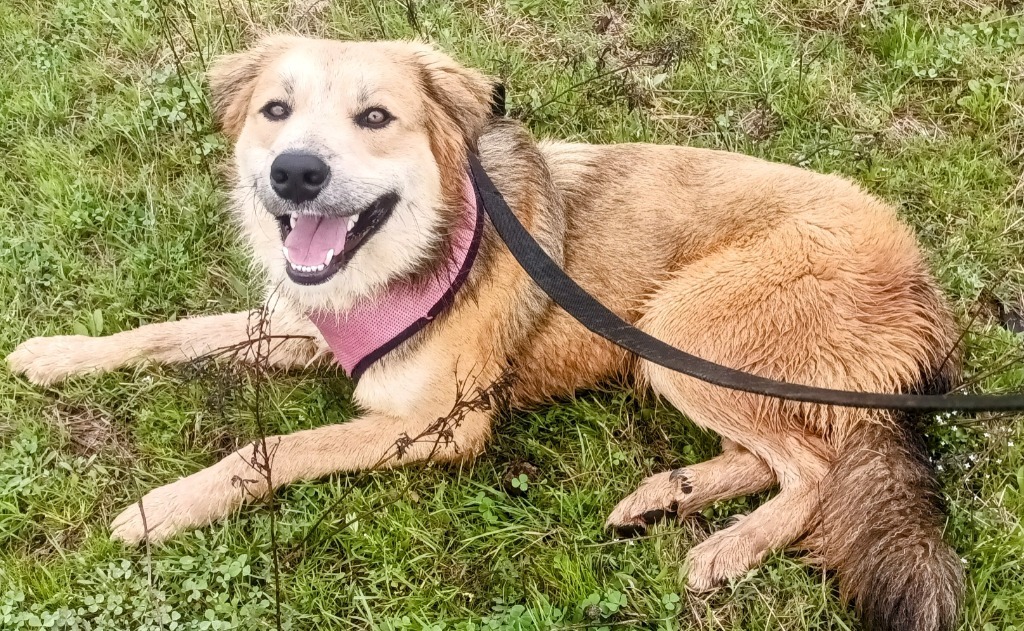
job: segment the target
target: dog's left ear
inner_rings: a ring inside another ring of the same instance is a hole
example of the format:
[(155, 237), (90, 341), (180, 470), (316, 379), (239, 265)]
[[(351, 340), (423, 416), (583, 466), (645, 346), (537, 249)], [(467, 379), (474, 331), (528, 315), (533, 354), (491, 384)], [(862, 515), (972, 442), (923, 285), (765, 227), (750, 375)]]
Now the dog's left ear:
[(415, 58), (420, 67), (420, 76), (422, 87), (429, 99), (442, 109), (444, 114), (458, 126), (466, 146), (472, 150), (476, 151), (476, 142), (485, 124), (492, 115), (493, 82), (478, 71), (463, 66), (447, 55), (428, 45), (420, 45), (415, 54)]
[(506, 89), (504, 84), (500, 82), (495, 82), (492, 87), (491, 114), (496, 117), (503, 117), (507, 114), (506, 101)]

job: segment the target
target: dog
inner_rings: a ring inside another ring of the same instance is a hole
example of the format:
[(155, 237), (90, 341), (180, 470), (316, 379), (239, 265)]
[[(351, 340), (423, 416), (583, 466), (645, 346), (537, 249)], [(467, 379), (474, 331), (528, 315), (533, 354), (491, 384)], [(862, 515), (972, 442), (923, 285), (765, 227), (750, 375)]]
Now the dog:
[[(244, 502), (295, 480), (424, 460), (465, 462), (485, 450), (493, 413), (486, 405), (469, 409), (443, 442), (406, 441), (399, 459), (380, 461), (399, 436), (417, 436), (450, 411), (466, 383), (488, 384), (509, 376), (507, 401), (513, 407), (535, 406), (611, 380), (626, 379), (672, 404), (700, 426), (721, 436), (722, 454), (708, 461), (652, 475), (612, 510), (606, 524), (621, 532), (640, 531), (668, 515), (680, 520), (720, 500), (779, 489), (756, 510), (692, 548), (688, 555), (688, 588), (704, 592), (745, 574), (776, 549), (804, 549), (837, 573), (842, 591), (870, 629), (940, 631), (956, 627), (964, 585), (961, 561), (944, 539), (942, 499), (913, 418), (892, 413), (799, 403), (722, 389), (638, 359), (584, 329), (550, 301), (522, 270), (482, 216), (466, 166), (475, 154), (520, 220), (567, 274), (621, 317), (653, 336), (703, 358), (770, 378), (824, 387), (881, 392), (943, 392), (956, 383), (960, 371), (953, 318), (911, 231), (890, 206), (845, 179), (722, 151), (647, 144), (594, 145), (534, 139), (520, 123), (492, 115), (493, 81), (428, 44), (410, 41), (346, 42), (272, 34), (245, 51), (217, 58), (208, 74), (212, 111), (234, 148), (234, 215), (267, 282), (266, 321), (272, 335), (269, 364), (297, 368), (333, 358), (357, 381), (353, 398), (365, 413), (349, 422), (269, 438), (273, 478), (250, 480), (252, 445), (199, 472), (151, 491), (113, 520), (111, 537), (129, 543), (156, 542), (224, 517)], [(178, 363), (251, 339), (250, 313), (240, 312), (153, 324), (104, 337), (62, 336), (29, 339), (8, 356), (10, 367), (36, 385), (147, 362)]]

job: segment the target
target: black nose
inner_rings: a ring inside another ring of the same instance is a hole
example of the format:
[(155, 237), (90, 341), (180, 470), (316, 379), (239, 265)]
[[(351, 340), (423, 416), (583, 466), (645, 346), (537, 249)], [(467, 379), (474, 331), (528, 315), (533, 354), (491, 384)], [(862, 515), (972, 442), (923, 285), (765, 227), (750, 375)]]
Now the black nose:
[(270, 176), (272, 188), (281, 198), (291, 201), (297, 204), (315, 199), (329, 179), (330, 169), (326, 163), (316, 156), (308, 153), (285, 153), (277, 156), (271, 165)]

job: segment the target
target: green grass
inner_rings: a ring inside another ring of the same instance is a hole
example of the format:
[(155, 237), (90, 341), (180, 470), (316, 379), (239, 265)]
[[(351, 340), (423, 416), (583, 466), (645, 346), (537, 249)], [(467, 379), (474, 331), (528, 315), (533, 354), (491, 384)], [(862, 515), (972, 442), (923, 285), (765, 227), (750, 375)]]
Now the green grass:
[[(166, 319), (254, 306), (259, 287), (225, 218), (222, 174), (228, 159), (226, 143), (213, 132), (201, 72), (212, 55), (244, 45), (259, 29), (289, 28), (341, 38), (426, 37), (507, 82), (511, 111), (539, 135), (597, 142), (648, 141), (724, 148), (849, 176), (897, 205), (919, 233), (968, 331), (968, 375), (982, 391), (1024, 389), (1021, 338), (1001, 329), (988, 293), (1019, 307), (1024, 284), (1024, 23), (1013, 1), (724, 0), (717, 2), (566, 0), (358, 0), (320, 4), (296, 0), (63, 0), (6, 0), (0, 20), (0, 356), (29, 336), (78, 332), (105, 334)], [(672, 629), (851, 629), (857, 626), (825, 576), (782, 554), (713, 596), (698, 599), (682, 591), (682, 561), (691, 543), (757, 502), (743, 499), (707, 510), (701, 523), (655, 529), (652, 537), (629, 543), (613, 541), (600, 528), (608, 511), (648, 473), (713, 456), (717, 441), (674, 412), (631, 392), (585, 392), (573, 401), (503, 419), (487, 455), (468, 468), (419, 467), (296, 485), (280, 494), (281, 615), (285, 628), (480, 629), (615, 628)], [(274, 627), (274, 590), (267, 509), (254, 508), (223, 524), (185, 534), (148, 554), (109, 543), (107, 525), (118, 510), (147, 490), (210, 464), (254, 433), (252, 382), (156, 367), (35, 388), (0, 368), (0, 629), (261, 629)], [(1024, 433), (1018, 416), (937, 419), (929, 433), (951, 508), (950, 533), (970, 572), (964, 630), (1024, 629)], [(352, 414), (347, 381), (326, 372), (274, 375), (264, 392), (272, 432), (284, 432), (342, 420)], [(521, 496), (503, 491), (502, 478), (524, 460), (540, 468)], [(322, 510), (342, 499), (304, 553), (297, 543)]]

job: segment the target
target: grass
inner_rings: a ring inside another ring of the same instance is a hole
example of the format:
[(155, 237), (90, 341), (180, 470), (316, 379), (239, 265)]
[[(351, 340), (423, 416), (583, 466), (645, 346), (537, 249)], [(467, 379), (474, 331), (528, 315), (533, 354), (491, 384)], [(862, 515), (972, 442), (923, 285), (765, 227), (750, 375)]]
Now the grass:
[[(896, 205), (919, 233), (967, 331), (968, 377), (979, 391), (1024, 390), (1021, 337), (1001, 327), (998, 305), (1020, 309), (1024, 278), (1024, 27), (1018, 2), (972, 0), (724, 0), (717, 2), (566, 0), (357, 0), (327, 4), (308, 0), (62, 0), (7, 0), (0, 19), (0, 356), (29, 336), (80, 332), (96, 336), (166, 319), (252, 307), (261, 281), (253, 276), (226, 219), (222, 184), (229, 151), (211, 125), (201, 74), (212, 55), (240, 47), (262, 29), (286, 28), (341, 38), (426, 37), (508, 83), (510, 110), (537, 134), (594, 142), (649, 141), (723, 148), (849, 176)], [(478, 629), (616, 628), (669, 629), (857, 629), (828, 578), (781, 553), (717, 594), (699, 599), (683, 591), (682, 561), (691, 543), (757, 503), (757, 498), (717, 506), (686, 527), (657, 527), (649, 538), (629, 543), (613, 541), (600, 528), (607, 512), (648, 473), (713, 456), (717, 441), (674, 412), (628, 391), (584, 392), (570, 402), (505, 417), (486, 456), (467, 468), (419, 467), (296, 485), (280, 494), (281, 600), (283, 628)], [(262, 629), (276, 626), (267, 510), (254, 508), (223, 524), (192, 532), (148, 553), (109, 543), (107, 525), (118, 510), (150, 489), (210, 464), (255, 433), (252, 378), (150, 367), (39, 389), (0, 369), (0, 629)], [(970, 574), (963, 630), (1024, 629), (1024, 433), (1018, 416), (937, 417), (929, 434), (950, 506), (949, 533)], [(275, 374), (262, 390), (271, 431), (285, 432), (343, 420), (352, 414), (348, 382), (327, 371), (316, 374)], [(297, 542), (328, 504), (342, 501), (304, 551)], [(538, 469), (523, 482), (524, 461)]]

